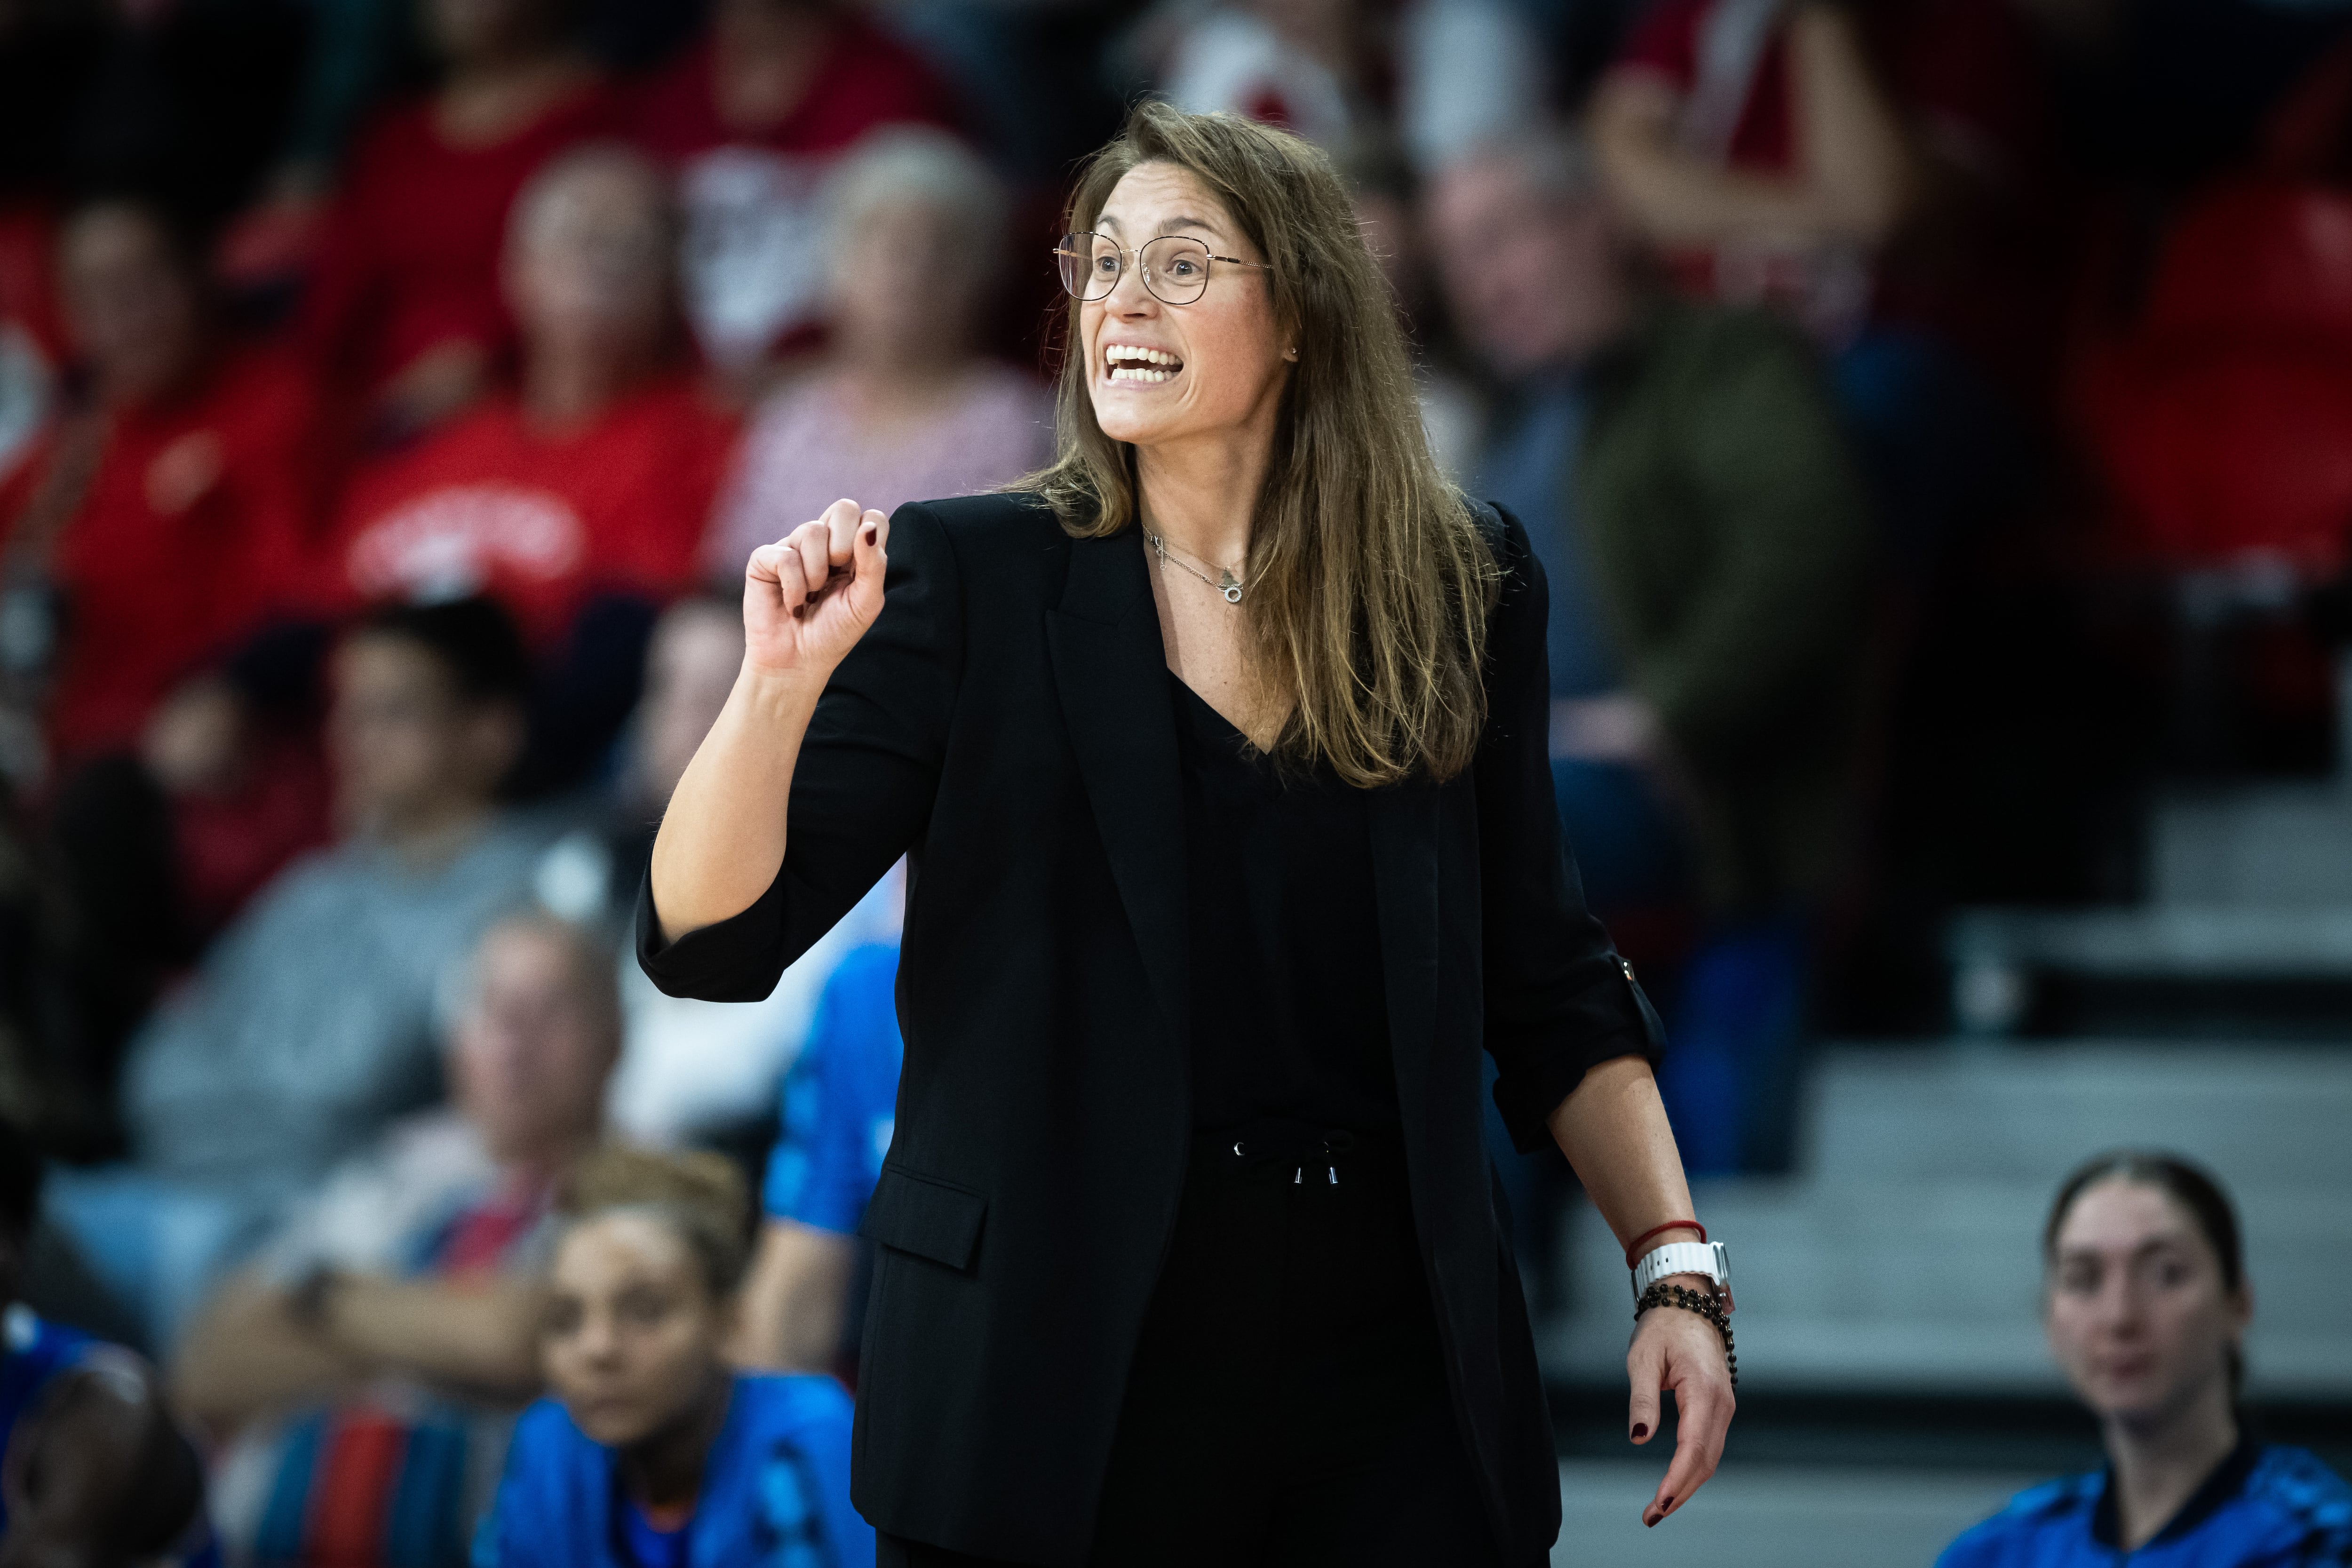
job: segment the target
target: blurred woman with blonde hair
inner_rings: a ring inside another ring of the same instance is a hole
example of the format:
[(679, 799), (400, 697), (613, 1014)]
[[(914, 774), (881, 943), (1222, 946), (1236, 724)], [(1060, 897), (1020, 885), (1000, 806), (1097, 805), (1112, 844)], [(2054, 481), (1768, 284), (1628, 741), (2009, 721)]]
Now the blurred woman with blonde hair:
[[(1052, 451), (1052, 401), (1027, 374), (982, 356), (987, 311), (996, 303), (1004, 270), (1009, 195), (977, 156), (944, 131), (897, 126), (870, 133), (834, 170), (825, 191), (827, 353), (775, 390), (751, 417), (731, 479), (713, 517), (707, 552), (714, 570), (732, 577), (749, 554), (846, 492), (886, 512), (908, 500), (995, 489), (1041, 465)], [(918, 313), (905, 308), (909, 295), (920, 295), (927, 307)]]
[(613, 1146), (588, 1155), (568, 1175), (561, 1191), (540, 1357), (551, 1394), (520, 1416), (496, 1501), (475, 1542), (474, 1563), (490, 1568), (854, 1568), (873, 1559), (873, 1534), (847, 1500), (851, 1408), (840, 1385), (824, 1375), (736, 1373), (724, 1362), (749, 1255), (751, 1205), (742, 1174), (720, 1155), (671, 1154)]

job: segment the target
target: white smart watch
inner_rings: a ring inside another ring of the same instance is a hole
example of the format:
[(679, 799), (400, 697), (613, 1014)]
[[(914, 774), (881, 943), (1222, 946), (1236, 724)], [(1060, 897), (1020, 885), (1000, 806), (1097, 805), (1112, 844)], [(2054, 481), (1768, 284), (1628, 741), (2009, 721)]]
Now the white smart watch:
[(1721, 1296), (1726, 1311), (1731, 1310), (1731, 1293), (1727, 1250), (1725, 1243), (1677, 1242), (1660, 1246), (1641, 1258), (1632, 1272), (1632, 1289), (1637, 1303), (1656, 1280), (1680, 1274), (1696, 1274), (1710, 1277)]

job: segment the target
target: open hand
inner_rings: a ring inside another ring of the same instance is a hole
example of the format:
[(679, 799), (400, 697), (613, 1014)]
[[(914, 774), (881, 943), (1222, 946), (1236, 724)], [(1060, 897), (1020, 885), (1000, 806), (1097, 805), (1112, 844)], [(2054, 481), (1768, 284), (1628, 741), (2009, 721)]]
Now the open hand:
[[(1631, 1440), (1639, 1446), (1647, 1442), (1658, 1427), (1662, 1389), (1674, 1391), (1678, 1416), (1676, 1447), (1666, 1474), (1643, 1513), (1643, 1524), (1654, 1527), (1683, 1503), (1717, 1471), (1736, 1404), (1723, 1343), (1714, 1326), (1696, 1312), (1660, 1305), (1644, 1312), (1637, 1322), (1626, 1361), (1632, 1389), (1629, 1416)], [(1685, 1279), (1679, 1282), (1711, 1286), (1712, 1281)]]
[(826, 678), (877, 616), (883, 602), (888, 519), (880, 510), (861, 510), (856, 500), (844, 499), (828, 507), (820, 519), (803, 524), (779, 542), (753, 551), (747, 563), (743, 600), (747, 665), (772, 673)]

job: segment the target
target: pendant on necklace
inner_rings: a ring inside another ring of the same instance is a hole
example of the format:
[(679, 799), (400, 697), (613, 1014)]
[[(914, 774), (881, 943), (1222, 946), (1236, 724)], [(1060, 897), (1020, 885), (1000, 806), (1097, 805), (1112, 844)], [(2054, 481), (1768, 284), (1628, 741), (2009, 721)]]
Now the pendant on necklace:
[(1221, 581), (1218, 586), (1223, 595), (1229, 604), (1238, 604), (1242, 598), (1243, 584), (1235, 580), (1229, 570), (1221, 570)]

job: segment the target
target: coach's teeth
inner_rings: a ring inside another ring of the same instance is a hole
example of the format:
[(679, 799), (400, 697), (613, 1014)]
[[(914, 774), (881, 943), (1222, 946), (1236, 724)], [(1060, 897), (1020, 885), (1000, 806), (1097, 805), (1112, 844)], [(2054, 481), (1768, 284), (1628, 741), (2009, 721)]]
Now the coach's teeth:
[(1171, 380), (1181, 366), (1181, 361), (1171, 353), (1131, 345), (1118, 344), (1105, 347), (1106, 378), (1116, 381), (1132, 381), (1157, 384)]

